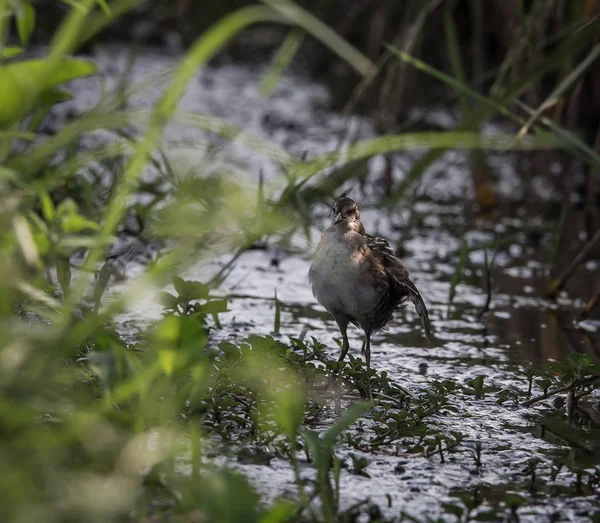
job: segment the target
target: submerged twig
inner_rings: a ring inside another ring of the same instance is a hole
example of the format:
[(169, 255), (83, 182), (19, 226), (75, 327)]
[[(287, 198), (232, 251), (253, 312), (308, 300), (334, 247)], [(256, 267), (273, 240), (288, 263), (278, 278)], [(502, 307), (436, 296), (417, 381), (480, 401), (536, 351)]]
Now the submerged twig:
[(584, 308), (580, 313), (579, 320), (583, 320), (587, 318), (593, 309), (600, 304), (600, 289), (586, 304)]
[(484, 249), (484, 267), (486, 279), (486, 301), (483, 307), (479, 312), (477, 316), (477, 321), (480, 321), (484, 314), (488, 312), (489, 310), (492, 298), (492, 280), (491, 273), (493, 262), (494, 264), (495, 254), (490, 262), (488, 259), (488, 253), (487, 249)]
[(580, 264), (585, 260), (590, 252), (600, 241), (600, 229), (598, 229), (593, 237), (581, 250), (578, 254), (568, 265), (563, 271), (551, 284), (546, 293), (547, 297), (554, 298), (560, 290), (561, 290)]
[(529, 406), (535, 403), (551, 397), (557, 394), (567, 392), (573, 389), (573, 388), (590, 384), (600, 380), (600, 375), (593, 376), (589, 376), (573, 382), (568, 385), (559, 388), (541, 395), (533, 397), (526, 401), (521, 404), (524, 406)]

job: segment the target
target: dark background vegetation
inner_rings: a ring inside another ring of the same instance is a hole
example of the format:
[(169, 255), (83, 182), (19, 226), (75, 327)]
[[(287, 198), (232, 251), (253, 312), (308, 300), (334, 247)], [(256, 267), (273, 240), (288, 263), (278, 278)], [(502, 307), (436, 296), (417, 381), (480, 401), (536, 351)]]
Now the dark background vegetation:
[[(383, 43), (393, 43), (435, 67), (452, 73), (450, 49), (444, 37), (444, 11), (449, 8), (454, 19), (467, 83), (484, 93), (529, 74), (556, 48), (561, 38), (595, 21), (599, 8), (597, 0), (405, 0), (306, 0), (297, 2), (376, 62), (381, 55)], [(234, 9), (253, 4), (244, 0), (227, 0), (220, 2), (196, 2), (192, 0), (152, 0), (121, 18), (97, 37), (104, 41), (169, 46), (176, 34), (182, 46), (188, 45), (213, 23)], [(363, 95), (357, 108), (370, 112), (384, 112), (382, 132), (387, 130), (404, 119), (408, 106), (441, 100), (449, 101), (446, 94), (426, 75), (406, 66), (388, 64), (387, 68)], [(600, 68), (595, 67), (582, 77), (575, 88), (552, 109), (552, 115), (560, 123), (581, 131), (590, 143), (597, 137), (600, 118)], [(325, 80), (334, 87), (340, 106), (347, 102), (360, 78), (355, 71), (317, 42), (308, 40), (298, 58), (303, 70)], [(280, 44), (286, 32), (280, 27), (265, 26), (250, 29), (233, 42), (228, 52), (240, 58), (262, 60)], [(36, 36), (42, 41), (50, 35), (68, 7), (58, 1), (37, 1), (40, 9), (40, 26)], [(529, 105), (538, 106), (556, 85), (565, 72), (561, 69), (544, 77), (527, 95)], [(574, 66), (598, 40), (590, 37), (589, 47), (571, 57)], [(390, 83), (393, 87), (385, 90), (385, 83)]]

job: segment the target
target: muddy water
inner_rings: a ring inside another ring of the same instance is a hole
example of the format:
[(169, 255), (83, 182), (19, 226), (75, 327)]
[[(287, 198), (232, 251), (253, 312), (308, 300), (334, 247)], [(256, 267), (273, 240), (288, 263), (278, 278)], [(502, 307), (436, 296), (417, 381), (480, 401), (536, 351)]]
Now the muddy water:
[[(403, 238), (404, 259), (429, 308), (438, 342), (427, 344), (414, 310), (408, 306), (385, 331), (374, 336), (372, 364), (415, 393), (435, 379), (453, 379), (462, 382), (483, 375), (488, 392), (483, 400), (462, 395), (457, 415), (434, 418), (437, 427), (464, 433), (466, 447), (482, 444), (482, 469), (476, 472), (473, 459), (467, 451), (449, 456), (444, 464), (438, 457), (369, 455), (368, 478), (342, 472), (341, 504), (346, 507), (368, 496), (391, 516), (406, 512), (419, 520), (442, 515), (441, 504), (455, 499), (455, 491), (483, 484), (490, 501), (507, 490), (519, 490), (526, 480), (525, 469), (530, 458), (540, 458), (539, 471), (548, 472), (554, 456), (570, 452), (564, 439), (544, 440), (541, 425), (550, 414), (569, 430), (562, 415), (542, 406), (526, 409), (497, 405), (498, 391), (513, 387), (525, 390), (524, 366), (544, 367), (550, 359), (563, 360), (570, 352), (586, 352), (597, 359), (600, 321), (589, 320), (576, 330), (571, 320), (584, 302), (563, 293), (555, 303), (539, 298), (547, 277), (545, 259), (553, 224), (541, 218), (548, 206), (555, 204), (556, 170), (534, 178), (537, 189), (535, 206), (523, 203), (524, 188), (512, 159), (492, 155), (489, 162), (499, 176), (496, 189), (512, 211), (485, 218), (470, 217), (464, 197), (473, 195), (464, 153), (448, 153), (428, 171), (413, 209), (398, 209), (386, 216), (370, 207), (378, 193), (376, 181), (383, 171), (380, 159), (373, 159), (364, 189), (348, 184), (349, 193), (362, 203), (362, 215), (368, 232), (386, 235), (395, 245)], [(264, 70), (223, 63), (203, 71), (188, 91), (179, 109), (217, 116), (258, 136), (272, 140), (292, 154), (314, 156), (334, 149), (350, 137), (366, 137), (374, 135), (368, 121), (357, 117), (347, 119), (328, 110), (328, 90), (291, 73), (285, 76), (273, 96), (265, 101), (256, 91)], [(312, 238), (296, 237), (293, 252), (285, 252), (274, 246), (266, 250), (251, 250), (242, 256), (219, 292), (230, 297), (230, 311), (221, 316), (222, 329), (214, 331), (214, 344), (223, 339), (238, 341), (251, 334), (272, 334), (275, 290), (282, 305), (280, 337), (299, 336), (304, 329), (329, 347), (334, 357), (339, 335), (334, 322), (312, 296), (307, 279), (310, 255), (328, 218), (327, 205), (317, 212)], [(279, 174), (273, 164), (239, 144), (221, 141), (196, 129), (170, 125), (162, 146), (177, 167), (202, 165), (210, 169), (226, 165), (250, 174), (249, 183), (255, 183), (260, 170), (276, 184)], [(477, 315), (486, 301), (482, 251), (472, 252), (465, 267), (463, 282), (457, 286), (453, 305), (448, 312), (449, 285), (465, 238), (473, 246), (526, 228), (534, 231), (533, 239), (523, 234), (497, 254), (494, 263), (491, 308), (480, 320)], [(559, 496), (537, 501), (534, 494), (529, 494), (532, 504), (518, 513), (522, 521), (585, 521), (593, 499)], [(146, 50), (131, 69), (131, 80), (146, 87), (132, 98), (132, 107), (147, 107), (160, 93), (157, 73), (173, 67), (177, 57)], [(266, 500), (296, 490), (288, 463), (275, 459), (268, 465), (233, 464), (249, 476)], [(126, 56), (118, 48), (103, 48), (93, 54), (105, 75), (105, 85), (112, 88), (126, 66)], [(137, 330), (160, 316), (161, 308), (150, 299), (138, 301), (121, 319), (123, 331)], [(66, 109), (80, 111), (97, 102), (102, 93), (99, 79), (87, 79), (74, 85), (75, 101)], [(204, 282), (228, 261), (227, 256), (193, 266), (183, 277)], [(418, 155), (409, 153), (394, 158), (393, 177), (399, 181)], [(597, 274), (598, 264), (590, 261), (578, 276), (581, 289)], [(421, 112), (418, 117), (453, 124), (452, 112)], [(570, 489), (576, 477), (570, 472), (559, 473), (554, 484)], [(359, 354), (360, 332), (350, 332), (351, 350)], [(133, 279), (143, 268), (132, 262), (126, 270)], [(594, 442), (587, 431), (582, 444), (593, 448)], [(127, 286), (127, 282), (114, 286), (113, 293)], [(331, 422), (333, 418), (320, 420), (324, 428)], [(599, 461), (597, 453), (587, 464)]]

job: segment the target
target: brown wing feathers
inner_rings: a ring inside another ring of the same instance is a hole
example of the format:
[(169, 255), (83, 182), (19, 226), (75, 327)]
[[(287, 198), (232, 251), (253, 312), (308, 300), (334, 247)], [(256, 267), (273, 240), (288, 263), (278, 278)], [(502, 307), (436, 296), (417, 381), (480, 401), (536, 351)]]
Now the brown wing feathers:
[(414, 305), (415, 309), (421, 320), (426, 335), (429, 340), (432, 340), (431, 326), (426, 306), (418, 290), (410, 278), (408, 270), (402, 261), (397, 258), (389, 243), (385, 239), (365, 234), (368, 246), (376, 257), (381, 261), (387, 274), (390, 279), (390, 290), (396, 297), (397, 305), (400, 306), (409, 298)]

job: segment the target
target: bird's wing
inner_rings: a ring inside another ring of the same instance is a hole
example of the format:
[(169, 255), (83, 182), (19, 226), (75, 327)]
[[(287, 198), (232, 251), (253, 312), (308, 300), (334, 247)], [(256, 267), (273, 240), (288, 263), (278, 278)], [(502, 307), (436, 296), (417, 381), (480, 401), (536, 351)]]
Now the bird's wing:
[(414, 304), (416, 311), (420, 318), (428, 339), (432, 340), (432, 331), (427, 309), (423, 299), (415, 285), (409, 277), (409, 272), (404, 263), (396, 257), (395, 253), (388, 241), (383, 238), (365, 234), (367, 241), (367, 245), (371, 250), (376, 258), (380, 260), (385, 270), (391, 281), (392, 287), (399, 299), (398, 303), (402, 303), (407, 297)]

